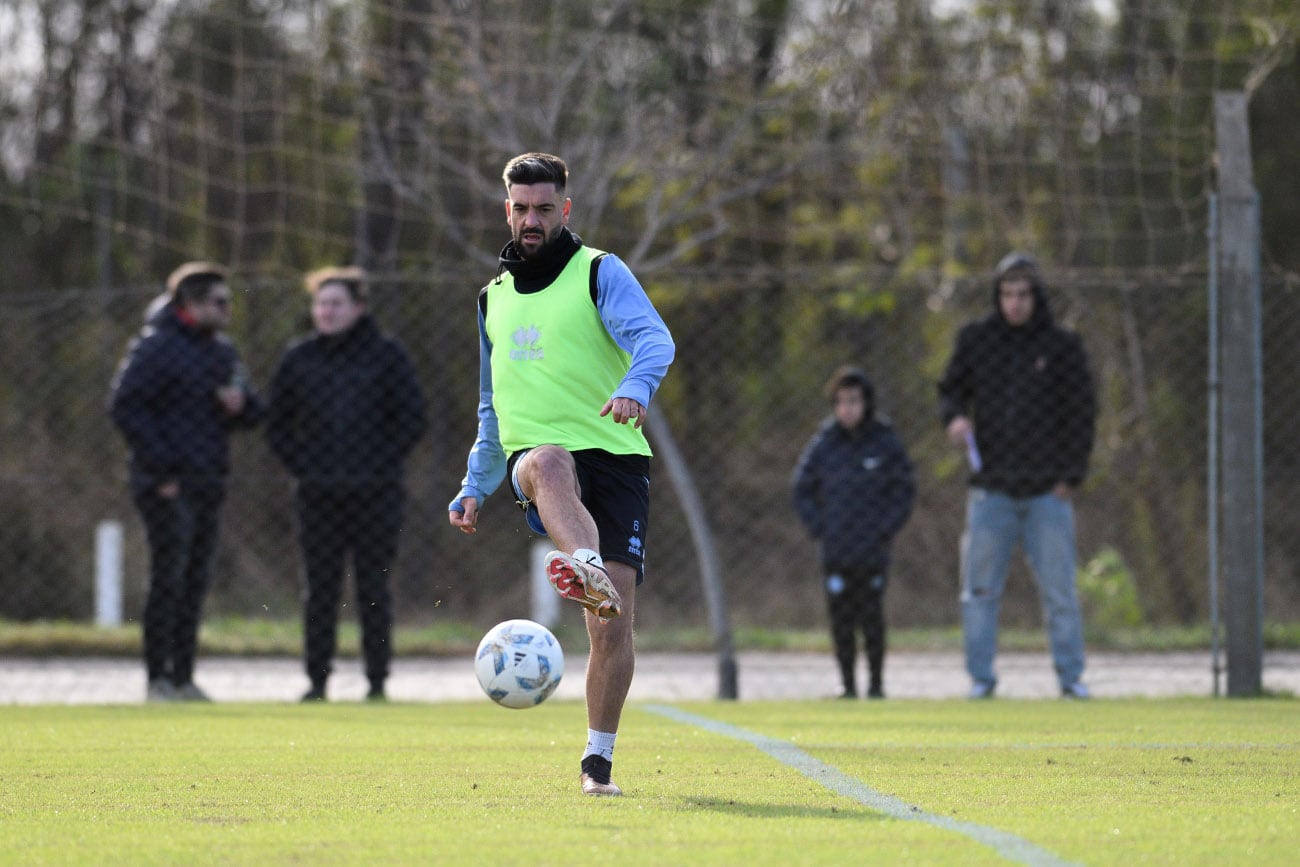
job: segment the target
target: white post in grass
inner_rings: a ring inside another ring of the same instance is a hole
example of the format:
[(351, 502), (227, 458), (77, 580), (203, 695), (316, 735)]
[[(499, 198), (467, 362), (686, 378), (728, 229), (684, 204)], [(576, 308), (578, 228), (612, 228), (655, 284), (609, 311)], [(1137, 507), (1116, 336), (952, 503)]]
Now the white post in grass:
[(123, 621), (122, 567), (123, 555), (123, 527), (121, 521), (105, 520), (98, 523), (95, 535), (95, 599), (96, 625), (100, 627), (120, 626)]
[(539, 539), (532, 544), (530, 552), (531, 619), (549, 628), (553, 628), (560, 619), (560, 598), (551, 585), (546, 574), (546, 558), (552, 546), (548, 539)]

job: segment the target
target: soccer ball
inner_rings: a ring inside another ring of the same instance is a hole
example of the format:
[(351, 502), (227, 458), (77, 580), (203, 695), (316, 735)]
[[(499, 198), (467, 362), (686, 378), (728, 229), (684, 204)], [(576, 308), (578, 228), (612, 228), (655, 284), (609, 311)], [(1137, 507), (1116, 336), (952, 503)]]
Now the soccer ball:
[(542, 702), (554, 692), (561, 680), (564, 668), (563, 652), (554, 635), (543, 625), (527, 619), (513, 619), (497, 624), (480, 640), (475, 659), (475, 669), (478, 680), (485, 693), (495, 702), (505, 707), (516, 709), (532, 707)]

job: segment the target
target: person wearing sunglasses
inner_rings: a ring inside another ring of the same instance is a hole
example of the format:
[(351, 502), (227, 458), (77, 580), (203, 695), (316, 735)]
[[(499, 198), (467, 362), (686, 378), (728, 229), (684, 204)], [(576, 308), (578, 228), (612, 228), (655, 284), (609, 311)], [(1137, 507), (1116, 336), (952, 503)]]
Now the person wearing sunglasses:
[(211, 563), (218, 539), (220, 509), (225, 496), (229, 459), (228, 435), (236, 429), (256, 427), (264, 415), (263, 404), (250, 384), (233, 343), (222, 333), (230, 324), (232, 296), (225, 267), (202, 261), (183, 264), (168, 277), (165, 293), (150, 305), (143, 330), (132, 342), (113, 380), (109, 412), (128, 445), (130, 489), (145, 528), (150, 554), (149, 592), (141, 621), (148, 701), (210, 701), (193, 680), (202, 606), (210, 584)]

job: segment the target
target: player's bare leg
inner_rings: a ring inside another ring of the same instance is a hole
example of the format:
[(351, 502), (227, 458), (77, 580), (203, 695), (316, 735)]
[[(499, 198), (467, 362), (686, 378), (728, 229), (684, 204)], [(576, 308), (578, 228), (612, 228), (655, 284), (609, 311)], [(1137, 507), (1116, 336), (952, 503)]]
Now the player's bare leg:
[(617, 617), (622, 609), (619, 595), (605, 569), (588, 568), (575, 564), (569, 555), (584, 549), (594, 552), (599, 551), (599, 537), (595, 523), (581, 501), (573, 458), (565, 449), (545, 444), (529, 451), (519, 462), (516, 472), (521, 490), (536, 506), (547, 533), (556, 544), (559, 555), (548, 562), (549, 577), (558, 592), (604, 618)]
[[(622, 601), (622, 614), (617, 618), (606, 620), (589, 611), (585, 615), (590, 647), (585, 684), (589, 739), (580, 777), (581, 788), (584, 794), (599, 796), (617, 796), (622, 794), (621, 788), (611, 779), (613, 740), (616, 736), (635, 668), (633, 629), (634, 618), (635, 570), (626, 564), (611, 561), (607, 566), (610, 577)], [(600, 740), (604, 738), (608, 751), (601, 753)]]
[(516, 471), (518, 482), (523, 493), (536, 504), (547, 533), (561, 550), (571, 553), (578, 548), (598, 548), (598, 533), (594, 521), (581, 502), (575, 464), (569, 452), (561, 447), (552, 445), (542, 445), (528, 451), (519, 461)]
[[(587, 581), (594, 595), (583, 598), (568, 596), (588, 608), (585, 617), (590, 643), (586, 688), (589, 735), (609, 738), (608, 752), (583, 757), (582, 792), (593, 795), (621, 795), (621, 790), (610, 778), (612, 747), (635, 668), (633, 637), (633, 605), (636, 573), (634, 567), (610, 561), (599, 570), (599, 577), (590, 573), (598, 567), (579, 567), (577, 571), (604, 581)], [(566, 450), (553, 446), (541, 446), (521, 458), (516, 471), (522, 493), (535, 502), (548, 534), (559, 550), (547, 568), (559, 568), (571, 574), (575, 565), (570, 555), (579, 550), (599, 551), (599, 534), (594, 522), (581, 500), (572, 457)]]
[(586, 679), (587, 715), (590, 729), (616, 733), (634, 673), (635, 661), (633, 630), (633, 615), (636, 571), (629, 565), (610, 561), (605, 565), (622, 601), (622, 612), (619, 617), (604, 621), (589, 612), (585, 613), (590, 645), (590, 651)]

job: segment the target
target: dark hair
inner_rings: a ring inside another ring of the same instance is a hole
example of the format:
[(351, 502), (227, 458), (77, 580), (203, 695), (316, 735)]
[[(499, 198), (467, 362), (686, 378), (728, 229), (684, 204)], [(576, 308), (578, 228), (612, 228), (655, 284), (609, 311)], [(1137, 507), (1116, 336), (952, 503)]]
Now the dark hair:
[(1041, 288), (1043, 284), (1041, 276), (1041, 272), (1037, 259), (1030, 254), (1020, 251), (1012, 251), (1005, 255), (997, 264), (994, 270), (994, 278), (995, 290), (1003, 281), (1023, 278), (1027, 280), (1036, 288)]
[(369, 297), (368, 275), (363, 269), (356, 267), (337, 267), (331, 266), (318, 269), (307, 274), (304, 281), (306, 291), (314, 296), (327, 283), (338, 283), (344, 287), (353, 302), (365, 303)]
[(855, 388), (859, 389), (867, 406), (867, 416), (871, 415), (874, 410), (874, 388), (864, 370), (856, 366), (850, 365), (844, 365), (835, 370), (827, 381), (824, 388), (825, 394), (829, 401), (834, 402), (838, 391), (845, 388)]
[(213, 285), (228, 280), (228, 271), (224, 266), (208, 261), (193, 261), (181, 265), (168, 276), (166, 283), (167, 293), (178, 303), (183, 304), (206, 300)]
[(507, 191), (515, 184), (526, 185), (541, 183), (554, 183), (557, 192), (563, 193), (566, 188), (568, 175), (567, 166), (561, 158), (550, 154), (535, 152), (529, 152), (515, 157), (508, 162), (503, 172), (503, 178)]

